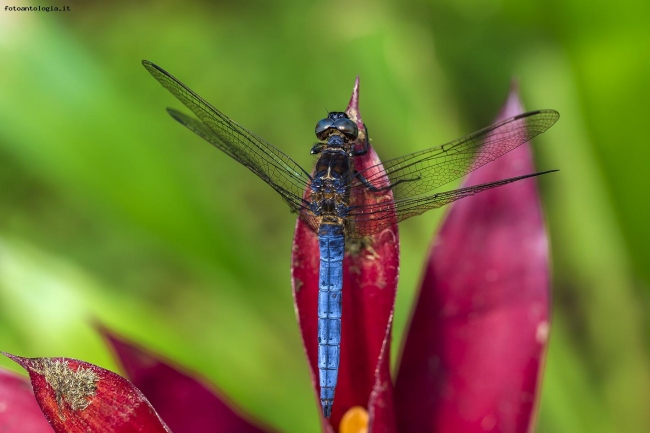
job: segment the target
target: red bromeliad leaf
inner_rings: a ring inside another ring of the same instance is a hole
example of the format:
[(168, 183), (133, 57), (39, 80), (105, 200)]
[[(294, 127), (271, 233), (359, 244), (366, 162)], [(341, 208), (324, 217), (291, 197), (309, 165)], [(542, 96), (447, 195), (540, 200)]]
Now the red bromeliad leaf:
[[(357, 388), (362, 389), (371, 383), (371, 393), (367, 401), (369, 413), (369, 433), (390, 433), (396, 431), (393, 398), (393, 387), (390, 368), (391, 332), (399, 269), (399, 240), (397, 222), (374, 236), (364, 254), (349, 255), (349, 272), (344, 271), (344, 287), (350, 287), (353, 292), (351, 317), (346, 324), (342, 323), (342, 361), (354, 367), (349, 370), (342, 369), (344, 380), (338, 387), (344, 395), (353, 395)], [(349, 117), (356, 122), (361, 136), (367, 140), (365, 129), (359, 110), (359, 80), (357, 76), (351, 99), (346, 110)], [(390, 189), (382, 193), (374, 193), (364, 188), (365, 194), (351, 201), (352, 206), (367, 204), (393, 202), (393, 195)], [(368, 142), (368, 152), (364, 157), (355, 157), (355, 171), (361, 172), (380, 163), (379, 158)], [(366, 360), (357, 359), (364, 352), (360, 350), (365, 339), (368, 345), (365, 354)], [(345, 341), (347, 329), (349, 333), (356, 332), (356, 341)], [(372, 383), (359, 373), (365, 371), (366, 375), (372, 374)], [(362, 393), (358, 393), (359, 405), (363, 406)], [(383, 172), (383, 167), (374, 167), (373, 171)], [(364, 175), (371, 177), (373, 172), (365, 171)], [(376, 187), (384, 187), (388, 184), (375, 184)], [(355, 405), (354, 400), (350, 399), (350, 405)], [(370, 372), (366, 370), (369, 366), (373, 368)], [(344, 311), (342, 320), (347, 319)]]
[[(323, 423), (325, 431), (336, 431), (343, 414), (354, 405), (369, 408), (372, 423), (373, 416), (385, 428), (372, 431), (395, 432), (392, 399), (392, 385), (390, 375), (390, 331), (396, 292), (399, 258), (399, 246), (396, 225), (392, 225), (355, 250), (352, 243), (348, 241), (344, 265), (342, 308), (342, 335), (340, 367), (331, 420)], [(317, 310), (319, 259), (318, 236), (301, 220), (297, 221), (292, 258), (292, 281), (296, 311), (311, 371), (315, 392), (319, 394), (319, 386), (317, 362)], [(359, 127), (359, 138), (365, 138), (365, 130), (358, 108), (358, 77), (346, 113)], [(355, 169), (359, 171), (380, 162), (371, 147), (366, 155), (355, 157)], [(369, 191), (364, 197), (360, 197), (353, 205), (387, 199), (385, 191), (380, 197)]]
[(121, 362), (130, 380), (147, 398), (174, 433), (256, 433), (273, 432), (269, 429), (263, 429), (254, 425), (239, 414), (225, 396), (196, 376), (188, 374), (159, 357), (119, 338), (106, 328), (100, 327), (100, 331), (104, 336)]
[(4, 370), (0, 370), (0, 432), (5, 433), (51, 433), (52, 429), (43, 415), (36, 401), (31, 385), (27, 379), (12, 372)]
[[(521, 433), (530, 431), (534, 423), (535, 404), (541, 377), (549, 325), (549, 271), (548, 242), (535, 179), (528, 179), (487, 191), (454, 204), (433, 244), (420, 294), (405, 344), (395, 390), (399, 430), (403, 432), (479, 432), (492, 431)], [(534, 172), (530, 147), (524, 145), (474, 172), (466, 179), (468, 185)], [(514, 89), (498, 119), (503, 119), (523, 112)]]
[(56, 433), (85, 433), (89, 432), (116, 433), (171, 433), (140, 391), (125, 379), (114, 373), (89, 363), (67, 358), (23, 358), (13, 355), (5, 354), (28, 371), (37, 401), (46, 418)]

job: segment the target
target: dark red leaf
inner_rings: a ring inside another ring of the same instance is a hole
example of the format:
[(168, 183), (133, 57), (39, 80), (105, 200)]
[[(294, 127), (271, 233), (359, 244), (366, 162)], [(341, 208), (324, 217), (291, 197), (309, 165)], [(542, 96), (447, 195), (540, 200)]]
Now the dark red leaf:
[(51, 433), (52, 429), (43, 415), (36, 400), (31, 386), (28, 379), (6, 370), (0, 370), (0, 432), (5, 433)]
[(257, 433), (270, 432), (273, 430), (257, 427), (240, 415), (231, 402), (217, 390), (197, 375), (188, 374), (178, 367), (160, 357), (123, 340), (105, 328), (100, 327), (100, 331), (105, 337), (119, 359), (132, 383), (139, 388), (155, 408), (159, 415), (175, 433)]
[(139, 390), (119, 375), (94, 365), (79, 360), (64, 358), (23, 358), (9, 354), (5, 354), (28, 371), (37, 401), (46, 419), (57, 433), (85, 433), (89, 432), (116, 433), (171, 433)]
[[(549, 326), (549, 271), (548, 242), (535, 179), (528, 179), (487, 191), (454, 204), (433, 244), (424, 279), (405, 344), (395, 390), (399, 430), (405, 432), (528, 432), (532, 427)], [(534, 172), (530, 148), (524, 145), (476, 171), (468, 177), (466, 186)], [(499, 120), (522, 112), (516, 91), (512, 91)]]
[[(386, 427), (386, 432), (394, 432), (394, 421), (392, 401), (392, 384), (390, 378), (390, 330), (396, 291), (399, 261), (399, 243), (396, 224), (368, 240), (365, 248), (351, 249), (353, 243), (348, 243), (344, 265), (341, 362), (331, 421), (324, 424), (326, 431), (337, 430), (342, 415), (354, 405), (368, 408), (371, 416), (381, 420), (381, 425)], [(294, 240), (292, 262), (292, 277), (296, 310), (317, 396), (319, 392), (317, 361), (317, 310), (319, 255), (317, 236), (306, 224), (298, 219)], [(364, 126), (358, 110), (358, 78), (346, 113), (359, 126), (360, 138), (365, 137)], [(371, 148), (366, 155), (355, 157), (355, 167), (358, 171), (380, 162), (376, 154)], [(370, 203), (379, 199), (376, 193), (369, 193), (358, 199), (363, 203)], [(381, 199), (386, 199), (386, 193), (382, 193)]]

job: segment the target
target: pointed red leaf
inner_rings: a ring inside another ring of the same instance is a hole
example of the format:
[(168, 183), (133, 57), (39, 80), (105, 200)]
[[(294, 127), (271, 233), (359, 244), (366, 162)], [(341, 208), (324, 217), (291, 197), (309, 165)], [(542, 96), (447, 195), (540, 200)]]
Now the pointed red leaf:
[[(548, 242), (535, 179), (527, 179), (481, 193), (454, 204), (433, 244), (420, 294), (405, 344), (395, 390), (399, 429), (405, 432), (479, 432), (492, 431), (522, 433), (531, 430), (542, 369), (549, 324), (549, 271)], [(529, 145), (524, 145), (474, 172), (467, 178), (467, 186), (534, 172)], [(512, 91), (499, 120), (522, 112), (516, 91)]]
[(6, 370), (0, 370), (0, 432), (5, 433), (51, 433), (52, 429), (43, 415), (36, 400), (31, 386), (28, 379)]
[(37, 401), (46, 419), (57, 433), (85, 433), (89, 432), (116, 433), (171, 433), (140, 391), (125, 379), (114, 373), (94, 365), (79, 360), (64, 358), (23, 358), (13, 355), (5, 354), (28, 371)]
[(200, 432), (223, 433), (257, 433), (269, 432), (273, 430), (258, 427), (249, 422), (234, 409), (235, 405), (205, 380), (196, 375), (190, 374), (160, 357), (118, 337), (106, 328), (100, 327), (100, 331), (104, 336), (121, 362), (132, 383), (139, 388), (155, 408), (159, 415), (175, 433), (195, 433)]
[[(324, 424), (326, 431), (338, 430), (338, 425), (343, 414), (354, 405), (368, 408), (371, 416), (380, 419), (387, 432), (395, 431), (392, 401), (392, 384), (390, 378), (390, 330), (396, 291), (399, 261), (399, 243), (396, 224), (370, 238), (364, 248), (352, 249), (353, 243), (348, 241), (344, 263), (341, 361), (331, 421)], [(315, 392), (319, 393), (317, 361), (317, 310), (319, 255), (317, 236), (302, 220), (298, 220), (294, 240), (292, 262), (292, 283), (297, 315), (311, 371)], [(346, 113), (359, 127), (359, 138), (365, 138), (365, 128), (358, 110), (358, 78)], [(360, 171), (380, 162), (376, 154), (371, 147), (366, 155), (355, 157), (355, 170)], [(369, 192), (352, 204), (371, 203), (393, 197), (390, 192), (380, 194)]]

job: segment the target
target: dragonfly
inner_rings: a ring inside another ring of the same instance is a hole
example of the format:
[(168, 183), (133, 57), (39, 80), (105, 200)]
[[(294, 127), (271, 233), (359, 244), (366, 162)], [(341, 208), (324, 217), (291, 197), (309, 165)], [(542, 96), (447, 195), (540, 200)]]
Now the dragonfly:
[[(315, 133), (318, 141), (311, 147), (311, 154), (318, 156), (313, 173), (308, 172), (283, 152), (229, 118), (176, 78), (152, 62), (144, 60), (143, 65), (154, 78), (197, 117), (190, 116), (172, 108), (167, 109), (171, 117), (249, 169), (275, 190), (295, 213), (317, 234), (320, 254), (318, 308), (318, 360), (320, 395), (323, 417), (330, 418), (338, 376), (340, 356), (343, 266), (346, 243), (379, 233), (386, 228), (408, 218), (489, 189), (524, 179), (556, 171), (551, 170), (443, 192), (431, 193), (436, 189), (490, 162), (523, 144), (550, 128), (560, 118), (556, 110), (536, 110), (509, 118), (449, 143), (396, 158), (359, 171), (354, 170), (354, 158), (364, 155), (369, 147), (367, 129), (360, 131), (356, 123), (344, 112), (331, 112), (316, 124)], [(370, 202), (362, 198), (370, 192), (378, 198)]]

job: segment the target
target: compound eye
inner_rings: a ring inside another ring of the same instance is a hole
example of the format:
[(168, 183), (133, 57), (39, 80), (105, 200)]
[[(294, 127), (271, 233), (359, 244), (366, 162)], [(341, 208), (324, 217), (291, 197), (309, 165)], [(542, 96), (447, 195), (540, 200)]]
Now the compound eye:
[(358, 136), (358, 128), (356, 124), (351, 120), (347, 118), (341, 118), (336, 121), (334, 126), (342, 133), (351, 140), (356, 140)]
[(334, 126), (334, 123), (332, 119), (327, 118), (319, 121), (316, 125), (315, 129), (315, 133), (318, 139), (323, 139), (325, 138), (325, 134), (328, 130)]

